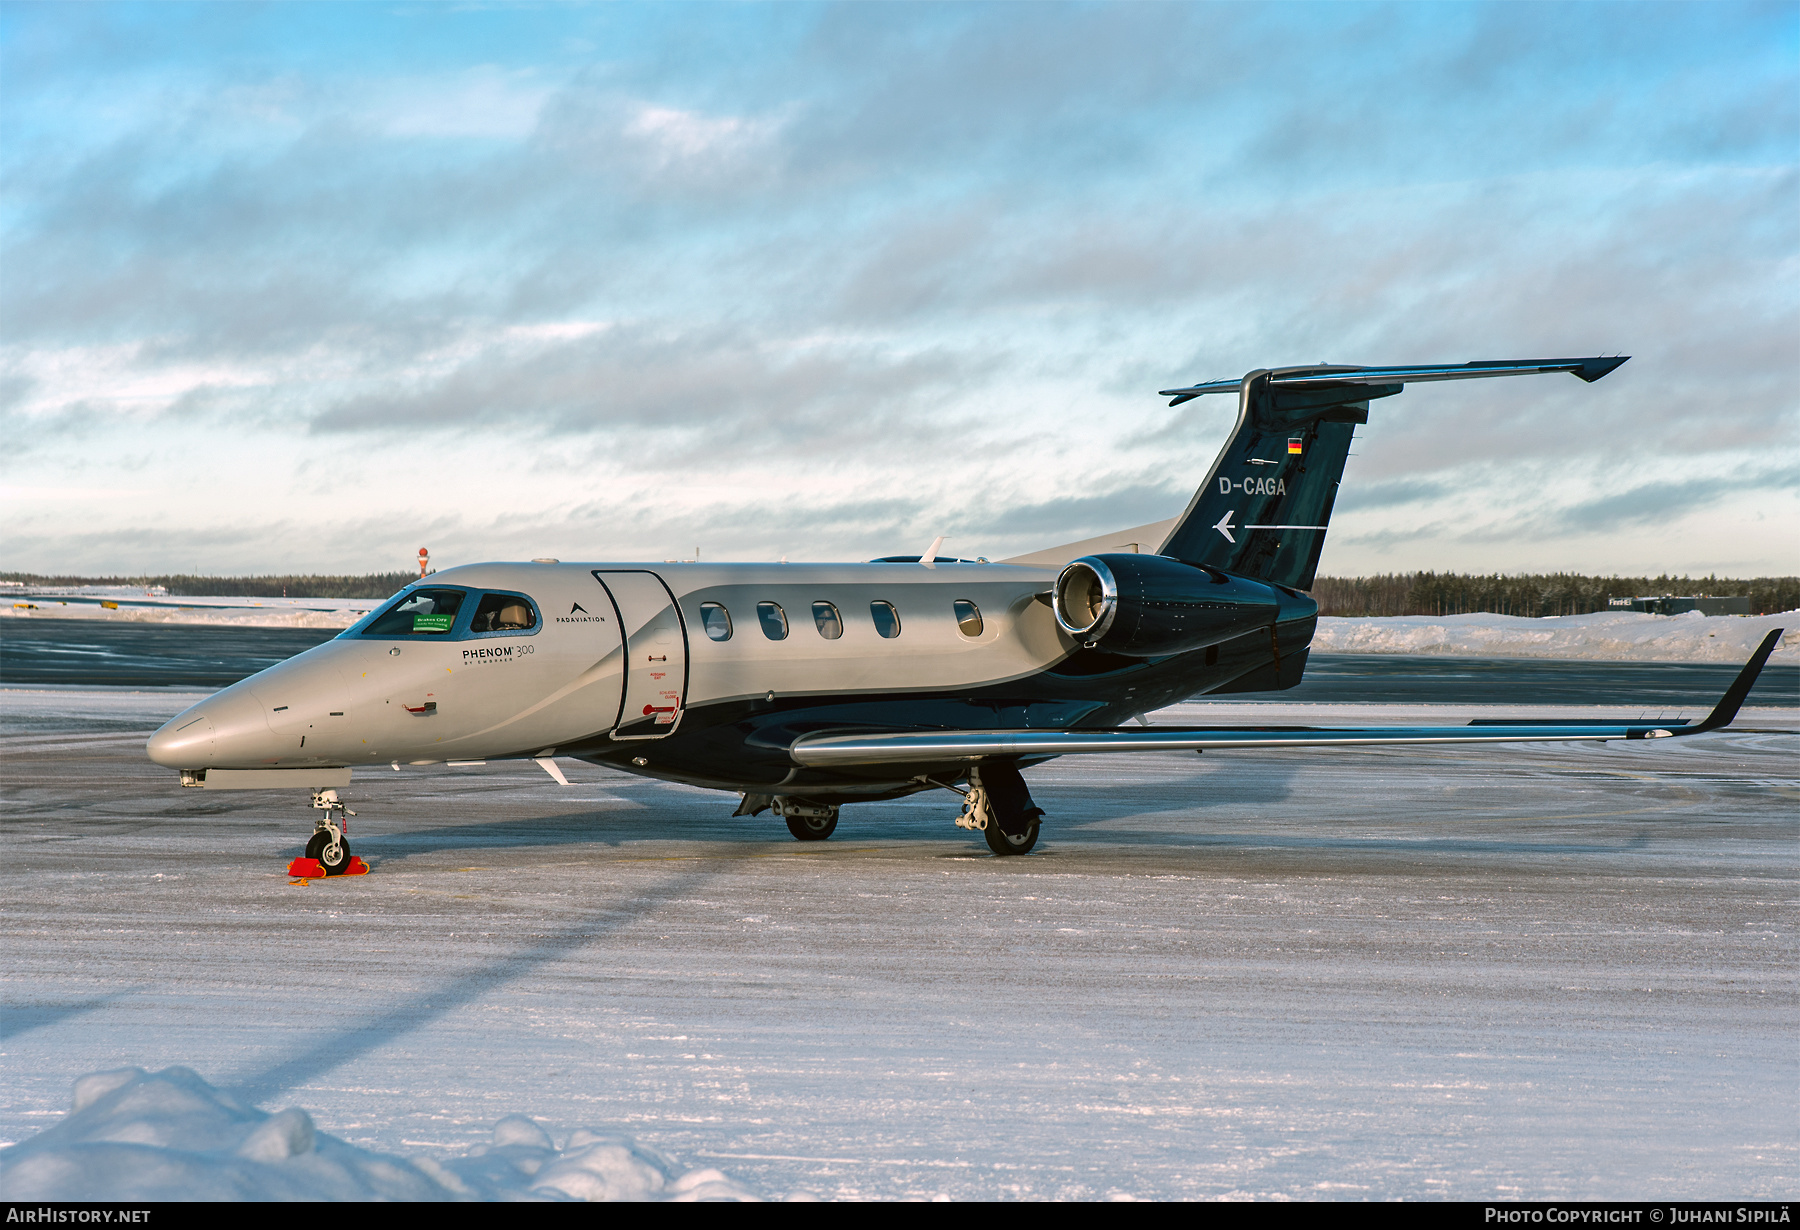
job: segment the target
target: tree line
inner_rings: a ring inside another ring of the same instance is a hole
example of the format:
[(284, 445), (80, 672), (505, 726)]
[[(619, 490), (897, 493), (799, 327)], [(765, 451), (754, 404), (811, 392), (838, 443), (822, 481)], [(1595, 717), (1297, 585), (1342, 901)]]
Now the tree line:
[(1310, 591), (1324, 616), (1446, 615), (1481, 612), (1530, 617), (1582, 614), (1606, 610), (1610, 598), (1671, 595), (1720, 597), (1749, 595), (1752, 613), (1775, 613), (1800, 608), (1800, 577), (1769, 577), (1744, 580), (1711, 576), (1606, 577), (1571, 574), (1480, 575), (1420, 572), (1353, 578), (1320, 577)]

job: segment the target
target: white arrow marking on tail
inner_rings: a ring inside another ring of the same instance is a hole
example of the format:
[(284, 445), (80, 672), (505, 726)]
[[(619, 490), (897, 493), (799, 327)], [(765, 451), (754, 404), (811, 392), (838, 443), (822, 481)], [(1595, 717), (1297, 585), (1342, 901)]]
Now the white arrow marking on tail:
[[(1325, 531), (1328, 527), (1323, 525), (1261, 524), (1247, 524), (1239, 528), (1247, 530), (1310, 530)], [(1236, 544), (1232, 531), (1231, 520), (1235, 513), (1235, 509), (1227, 512), (1213, 527), (1229, 542)]]

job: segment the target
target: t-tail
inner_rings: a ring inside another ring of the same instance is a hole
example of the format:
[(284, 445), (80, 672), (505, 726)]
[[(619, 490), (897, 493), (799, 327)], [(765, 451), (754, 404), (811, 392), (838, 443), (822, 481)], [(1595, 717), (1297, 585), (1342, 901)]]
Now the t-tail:
[(1220, 381), (1161, 391), (1176, 405), (1204, 394), (1238, 392), (1240, 409), (1236, 426), (1208, 476), (1157, 553), (1241, 576), (1300, 590), (1310, 590), (1356, 426), (1367, 422), (1370, 402), (1401, 393), (1407, 383), (1566, 371), (1591, 384), (1628, 360), (1624, 357), (1474, 362), (1452, 366), (1368, 367), (1311, 366), (1256, 370), (1235, 381)]

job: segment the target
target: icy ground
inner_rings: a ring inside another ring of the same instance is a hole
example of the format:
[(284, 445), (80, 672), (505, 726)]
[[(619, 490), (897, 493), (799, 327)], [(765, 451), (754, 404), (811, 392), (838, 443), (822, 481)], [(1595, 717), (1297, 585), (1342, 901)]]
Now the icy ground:
[[(1754, 617), (1705, 617), (1696, 612), (1674, 617), (1621, 611), (1538, 619), (1482, 613), (1439, 617), (1320, 618), (1313, 643), (1314, 652), (1468, 655), (1474, 656), (1639, 661), (1742, 663), (1772, 627), (1791, 629), (1772, 661), (1800, 663), (1800, 612)], [(0, 603), (0, 616), (23, 618), (75, 618), (126, 622), (320, 628), (347, 628), (378, 604), (376, 600), (200, 598), (120, 600), (120, 610), (102, 609), (94, 598), (61, 602), (53, 596)]]
[[(305, 1109), (318, 1139), (451, 1172), (511, 1114), (529, 1115), (570, 1151), (578, 1128), (629, 1138), (672, 1177), (713, 1167), (755, 1193), (853, 1198), (1262, 1197), (1785, 1198), (1800, 1176), (1796, 1117), (1800, 711), (1749, 709), (1739, 731), (1654, 744), (1182, 754), (1059, 760), (1027, 773), (1049, 820), (1037, 855), (999, 860), (952, 826), (948, 794), (849, 808), (833, 841), (802, 846), (769, 818), (729, 819), (733, 798), (564, 763), (569, 789), (527, 764), (356, 775), (352, 840), (374, 874), (291, 887), (281, 870), (310, 825), (303, 798), (182, 790), (140, 755), (145, 735), (192, 695), (0, 691), (5, 791), (2, 1141), (23, 1141), (66, 1122), (76, 1078), (102, 1070), (185, 1066), (246, 1107)], [(1157, 720), (1454, 721), (1507, 708), (1193, 705)], [(276, 1116), (214, 1147), (234, 1156)]]

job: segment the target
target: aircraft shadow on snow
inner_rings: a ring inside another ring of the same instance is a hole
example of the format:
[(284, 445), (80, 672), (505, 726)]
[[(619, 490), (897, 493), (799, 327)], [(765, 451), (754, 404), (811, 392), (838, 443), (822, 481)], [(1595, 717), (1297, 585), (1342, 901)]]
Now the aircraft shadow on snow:
[[(938, 806), (915, 801), (847, 809), (831, 843), (799, 845), (773, 816), (731, 817), (728, 798), (706, 800), (666, 795), (655, 785), (632, 783), (625, 807), (481, 820), (473, 807), (469, 824), (381, 831), (374, 807), (354, 840), (355, 850), (373, 864), (444, 852), (559, 847), (622, 849), (637, 842), (692, 843), (691, 857), (731, 859), (748, 849), (822, 854), (851, 842), (931, 842), (927, 857), (990, 857), (972, 837), (949, 826), (956, 801), (946, 793)], [(1205, 768), (1185, 782), (1162, 779), (1129, 785), (1072, 781), (1044, 783), (1037, 794), (1048, 815), (1042, 854), (1070, 854), (1085, 846), (1157, 846), (1186, 851), (1286, 850), (1290, 851), (1514, 855), (1523, 854), (1614, 854), (1645, 848), (1649, 837), (1640, 830), (1624, 842), (1556, 841), (1460, 836), (1413, 839), (1243, 829), (1243, 820), (1233, 820), (1234, 831), (1208, 831), (1205, 813), (1213, 808), (1278, 807), (1289, 820), (1303, 819), (1289, 803), (1300, 766), (1262, 764), (1252, 773), (1237, 773), (1222, 764)], [(1155, 822), (1159, 818), (1186, 814), (1198, 822), (1186, 828)], [(1461, 818), (1457, 824), (1484, 823), (1478, 815)], [(720, 842), (734, 843), (739, 849), (717, 850)], [(1628, 825), (1633, 816), (1608, 817)]]
[(531, 945), (520, 948), (447, 979), (365, 1019), (336, 1030), (309, 1032), (310, 1046), (267, 1067), (244, 1075), (233, 1082), (233, 1092), (251, 1103), (262, 1102), (358, 1060), (543, 967), (627, 929), (672, 902), (684, 898), (720, 872), (716, 869), (686, 868), (649, 887), (633, 886), (629, 897), (596, 905), (593, 911)]

